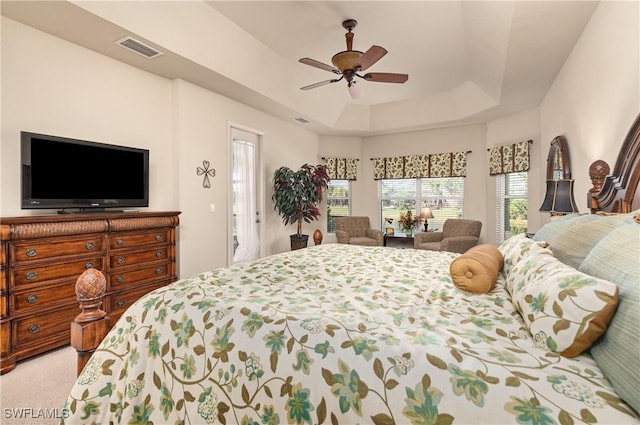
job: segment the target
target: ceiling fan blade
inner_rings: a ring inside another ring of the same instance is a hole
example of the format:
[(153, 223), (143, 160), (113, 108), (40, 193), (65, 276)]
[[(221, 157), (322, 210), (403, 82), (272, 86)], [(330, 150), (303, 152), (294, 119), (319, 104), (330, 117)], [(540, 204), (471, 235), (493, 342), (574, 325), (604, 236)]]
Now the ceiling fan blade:
[(303, 58), (299, 59), (300, 64), (301, 63), (315, 67), (321, 69), (332, 72), (337, 74), (341, 74), (341, 71), (334, 67), (310, 58)]
[(387, 54), (387, 50), (379, 46), (373, 45), (361, 56), (358, 64), (356, 64), (356, 69), (363, 71), (367, 69)]
[(333, 83), (340, 81), (343, 77), (336, 79), (332, 79), (323, 81), (306, 86), (299, 88), (302, 90), (307, 90)]
[(408, 79), (408, 74), (386, 73), (367, 73), (361, 77), (368, 81), (378, 82), (397, 83), (405, 83)]

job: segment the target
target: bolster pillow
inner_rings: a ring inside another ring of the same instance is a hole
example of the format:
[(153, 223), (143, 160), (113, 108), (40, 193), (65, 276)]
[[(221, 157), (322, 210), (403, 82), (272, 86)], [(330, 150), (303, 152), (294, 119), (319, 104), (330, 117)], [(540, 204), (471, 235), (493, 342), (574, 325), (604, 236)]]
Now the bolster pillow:
[(503, 255), (496, 246), (488, 244), (482, 244), (471, 248), (464, 253), (453, 260), (450, 266), (450, 275), (454, 285), (460, 289), (473, 293), (485, 293), (491, 290), (495, 285), (499, 271), (503, 269)]

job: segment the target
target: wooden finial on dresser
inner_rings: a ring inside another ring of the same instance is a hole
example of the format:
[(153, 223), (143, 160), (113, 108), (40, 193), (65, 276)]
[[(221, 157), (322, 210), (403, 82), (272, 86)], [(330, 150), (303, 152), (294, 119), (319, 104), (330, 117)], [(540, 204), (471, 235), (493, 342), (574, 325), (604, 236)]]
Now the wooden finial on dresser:
[(110, 320), (105, 311), (101, 309), (103, 299), (106, 289), (106, 278), (102, 272), (94, 268), (90, 268), (83, 272), (77, 280), (75, 286), (75, 290), (78, 302), (82, 311), (74, 320), (71, 324), (71, 345), (75, 348), (78, 353), (77, 372), (79, 375), (89, 359), (108, 331), (110, 327)]

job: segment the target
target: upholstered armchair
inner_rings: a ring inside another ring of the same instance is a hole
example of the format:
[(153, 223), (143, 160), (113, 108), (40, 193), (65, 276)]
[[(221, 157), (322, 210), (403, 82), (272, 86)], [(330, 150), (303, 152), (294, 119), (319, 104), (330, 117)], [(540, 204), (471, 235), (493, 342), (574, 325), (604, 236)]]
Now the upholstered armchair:
[(335, 217), (337, 243), (347, 244), (371, 246), (383, 246), (383, 233), (379, 230), (371, 228), (369, 218), (365, 216), (349, 216), (345, 217)]
[(423, 232), (417, 233), (414, 237), (414, 248), (420, 249), (455, 252), (463, 253), (478, 243), (482, 225), (481, 221), (462, 219), (449, 219), (444, 222), (442, 231), (434, 232)]

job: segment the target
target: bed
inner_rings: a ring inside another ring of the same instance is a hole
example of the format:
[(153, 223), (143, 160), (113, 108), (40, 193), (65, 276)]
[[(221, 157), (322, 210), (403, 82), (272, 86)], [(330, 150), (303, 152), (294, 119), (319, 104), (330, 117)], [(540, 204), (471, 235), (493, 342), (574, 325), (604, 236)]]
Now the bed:
[[(328, 244), (270, 256), (250, 263), (217, 269), (184, 279), (150, 293), (132, 305), (107, 334), (98, 345), (82, 369), (66, 403), (63, 423), (98, 423), (381, 424), (572, 424), (576, 423), (621, 424), (639, 423), (638, 368), (638, 275), (640, 220), (632, 209), (638, 181), (623, 176), (640, 172), (637, 165), (640, 122), (637, 118), (619, 156), (637, 158), (614, 175), (603, 177), (599, 188), (589, 192), (590, 208), (625, 214), (568, 216), (544, 226), (533, 238), (514, 236), (499, 247), (503, 268), (491, 290), (483, 294), (460, 290), (451, 280), (450, 268), (461, 254), (434, 251)], [(101, 321), (95, 302), (85, 304), (85, 314), (100, 319), (81, 321), (84, 330)], [(562, 234), (571, 234), (580, 247), (572, 246)], [(623, 253), (618, 252), (619, 235), (625, 235)], [(603, 196), (603, 189), (621, 194)], [(582, 236), (575, 236), (576, 229), (587, 229)]]

